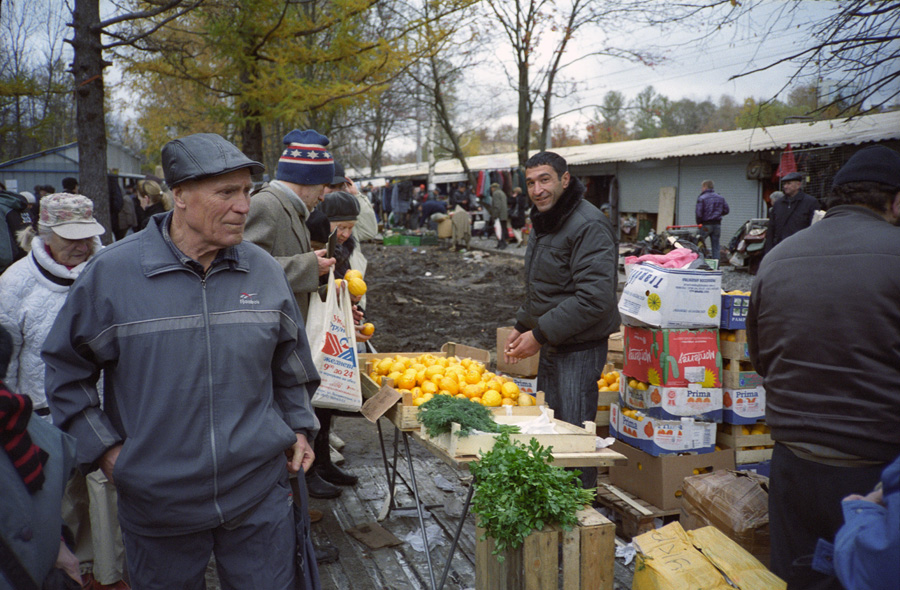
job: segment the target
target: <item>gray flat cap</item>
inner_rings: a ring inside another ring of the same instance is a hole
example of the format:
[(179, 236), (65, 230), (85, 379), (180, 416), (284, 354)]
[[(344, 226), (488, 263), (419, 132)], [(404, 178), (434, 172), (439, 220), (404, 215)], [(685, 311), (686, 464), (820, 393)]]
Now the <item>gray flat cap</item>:
[(162, 163), (166, 183), (171, 188), (189, 180), (195, 180), (220, 175), (244, 168), (251, 168), (251, 174), (260, 174), (264, 169), (264, 165), (248, 158), (235, 146), (217, 134), (207, 133), (199, 133), (170, 141), (162, 149)]
[(781, 180), (782, 182), (795, 181), (803, 181), (803, 175), (798, 172), (792, 172), (785, 175)]

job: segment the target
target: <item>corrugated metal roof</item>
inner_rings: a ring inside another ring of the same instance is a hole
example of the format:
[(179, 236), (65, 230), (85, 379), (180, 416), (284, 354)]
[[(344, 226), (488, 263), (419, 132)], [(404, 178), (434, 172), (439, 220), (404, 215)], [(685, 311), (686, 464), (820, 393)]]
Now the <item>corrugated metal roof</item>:
[[(789, 144), (795, 149), (805, 146), (823, 146), (856, 145), (871, 142), (900, 139), (900, 111), (858, 117), (850, 120), (840, 119), (783, 125), (761, 128), (628, 141), (624, 142), (556, 148), (552, 149), (565, 158), (570, 166), (618, 162), (636, 162), (644, 160), (695, 156), (718, 153), (750, 153), (769, 150), (782, 150)], [(489, 170), (515, 167), (518, 163), (517, 153), (510, 153), (476, 156), (466, 159), (471, 170)], [(423, 177), (428, 175), (428, 164), (424, 163), (399, 165), (383, 167), (380, 177)], [(438, 161), (435, 166), (435, 174), (459, 174), (463, 170), (456, 159)]]

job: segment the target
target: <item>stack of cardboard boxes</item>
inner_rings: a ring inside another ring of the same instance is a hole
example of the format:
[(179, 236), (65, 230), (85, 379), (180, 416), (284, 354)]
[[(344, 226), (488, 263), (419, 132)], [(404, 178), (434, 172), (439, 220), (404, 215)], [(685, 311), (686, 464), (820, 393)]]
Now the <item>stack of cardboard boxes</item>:
[(716, 450), (717, 424), (723, 417), (723, 365), (719, 347), (719, 312), (721, 304), (721, 272), (705, 270), (678, 270), (643, 264), (631, 268), (619, 305), (625, 327), (623, 340), (624, 364), (618, 403), (612, 406), (610, 414), (610, 434), (619, 439), (613, 448), (629, 457), (629, 465), (612, 467), (609, 474), (612, 483), (664, 510), (679, 508), (682, 479), (697, 473), (735, 467), (732, 449)]
[(766, 397), (762, 376), (755, 372), (749, 359), (746, 325), (746, 319), (750, 296), (722, 294), (723, 315), (721, 319), (720, 344), (724, 371), (723, 418), (717, 439), (719, 444), (735, 449), (735, 459), (739, 469), (757, 472), (762, 475), (768, 475), (773, 443), (764, 420)]

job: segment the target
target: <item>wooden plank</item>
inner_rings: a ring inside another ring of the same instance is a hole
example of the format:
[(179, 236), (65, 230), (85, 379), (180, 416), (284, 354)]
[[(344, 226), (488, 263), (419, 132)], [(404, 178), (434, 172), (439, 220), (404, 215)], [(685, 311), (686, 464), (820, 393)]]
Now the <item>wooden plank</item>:
[(653, 512), (639, 504), (614, 485), (603, 483), (602, 486), (628, 504), (640, 513), (648, 516), (653, 514)]
[(533, 531), (525, 540), (521, 548), (522, 555), (524, 584), (517, 587), (522, 587), (526, 590), (556, 590), (558, 583), (558, 574), (559, 564), (558, 547), (559, 531), (555, 527), (549, 526), (541, 531)]
[(587, 561), (582, 554), (580, 541), (582, 532), (581, 526), (577, 526), (568, 531), (563, 531), (562, 535), (563, 579), (563, 588), (568, 589), (582, 589), (582, 563)]
[(581, 586), (575, 586), (584, 590), (612, 590), (615, 578), (615, 524), (594, 509), (587, 509), (579, 512), (581, 572), (580, 578)]

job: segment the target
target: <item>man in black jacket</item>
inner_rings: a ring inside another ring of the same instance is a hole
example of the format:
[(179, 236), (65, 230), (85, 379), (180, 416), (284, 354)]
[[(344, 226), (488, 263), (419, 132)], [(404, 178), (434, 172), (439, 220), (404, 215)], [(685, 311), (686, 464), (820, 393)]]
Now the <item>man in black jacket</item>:
[[(534, 231), (528, 242), (525, 258), (526, 300), (517, 313), (516, 324), (505, 345), (506, 361), (512, 363), (540, 352), (537, 387), (545, 393), (547, 403), (554, 410), (556, 418), (580, 426), (586, 421), (595, 419), (598, 394), (597, 381), (601, 375), (608, 351), (607, 337), (619, 329), (620, 321), (616, 298), (617, 275), (617, 252), (609, 219), (583, 198), (585, 186), (568, 173), (566, 160), (553, 152), (539, 152), (526, 162), (526, 186), (534, 208), (531, 215)], [(596, 468), (584, 468), (581, 477), (583, 486), (587, 488), (596, 486)]]
[(783, 240), (797, 232), (810, 226), (814, 213), (818, 207), (817, 199), (802, 191), (803, 176), (799, 173), (793, 172), (784, 176), (782, 180), (782, 190), (785, 196), (773, 205), (769, 213), (769, 218), (766, 235), (765, 252), (766, 254)]
[(769, 498), (772, 571), (787, 581), (789, 589), (841, 589), (840, 582), (810, 569), (809, 560), (819, 538), (831, 542), (842, 523), (841, 499), (850, 494), (867, 494), (879, 480), (884, 467), (900, 454), (900, 307), (896, 304), (900, 285), (900, 228), (894, 227), (900, 217), (900, 154), (881, 145), (858, 151), (834, 177), (832, 206), (823, 220), (780, 245), (765, 257), (753, 285), (747, 324), (750, 359), (765, 380), (767, 421), (776, 444), (772, 457)]

